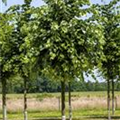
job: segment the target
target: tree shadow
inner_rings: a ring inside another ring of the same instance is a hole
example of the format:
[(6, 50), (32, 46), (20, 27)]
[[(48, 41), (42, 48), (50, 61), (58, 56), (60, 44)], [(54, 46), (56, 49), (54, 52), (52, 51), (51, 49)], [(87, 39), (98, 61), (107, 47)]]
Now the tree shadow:
[[(106, 119), (107, 120), (109, 118), (106, 116), (89, 116), (91, 117), (87, 117), (94, 120), (95, 118), (95, 120), (98, 119), (98, 120), (101, 119)], [(118, 120), (120, 120), (120, 116), (111, 116), (111, 119)]]
[[(73, 116), (73, 120), (108, 120), (108, 117), (106, 116), (85, 116), (87, 117), (84, 116), (83, 118), (81, 117), (74, 118)], [(45, 118), (40, 118), (30, 119), (33, 120), (61, 120), (61, 118), (53, 117), (47, 117)], [(120, 120), (120, 116), (112, 116), (111, 119), (114, 120)], [(66, 120), (69, 120), (67, 117)]]

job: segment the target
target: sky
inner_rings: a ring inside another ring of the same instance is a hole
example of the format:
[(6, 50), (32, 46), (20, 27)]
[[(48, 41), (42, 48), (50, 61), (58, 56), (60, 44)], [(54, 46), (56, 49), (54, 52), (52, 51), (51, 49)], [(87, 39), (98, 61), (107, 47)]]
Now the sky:
[[(1, 1), (3, 0), (0, 0), (0, 10), (4, 11), (3, 12), (9, 8), (10, 6), (18, 4), (23, 4), (24, 2), (24, 0), (7, 0), (7, 6), (3, 5), (2, 6), (1, 8)], [(33, 0), (32, 3), (32, 5), (38, 7), (36, 6), (40, 6), (44, 4), (45, 3), (41, 0)], [(92, 4), (93, 3), (99, 3), (100, 5), (101, 1), (102, 0), (90, 0)], [(109, 0), (103, 0), (107, 3), (111, 1)]]

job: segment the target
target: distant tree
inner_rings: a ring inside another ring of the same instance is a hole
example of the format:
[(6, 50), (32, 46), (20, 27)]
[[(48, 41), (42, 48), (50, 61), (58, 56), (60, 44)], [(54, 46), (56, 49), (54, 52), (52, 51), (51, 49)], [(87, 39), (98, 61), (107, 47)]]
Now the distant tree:
[(36, 80), (32, 80), (34, 81), (28, 83), (30, 89), (28, 89), (28, 92), (49, 92), (47, 93), (52, 92), (59, 92), (60, 90), (59, 85), (60, 87), (60, 82), (58, 81), (54, 81), (49, 79), (49, 78), (41, 76), (39, 76)]

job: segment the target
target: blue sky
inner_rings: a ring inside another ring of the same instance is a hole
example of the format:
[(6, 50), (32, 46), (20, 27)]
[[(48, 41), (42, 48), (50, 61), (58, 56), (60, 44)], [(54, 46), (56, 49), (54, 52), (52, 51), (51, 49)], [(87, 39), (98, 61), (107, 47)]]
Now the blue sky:
[[(23, 4), (24, 2), (24, 0), (7, 0), (7, 6), (3, 5), (2, 7), (2, 11), (4, 11), (8, 8), (13, 5), (19, 4)], [(37, 7), (38, 6), (43, 5), (45, 3), (41, 0), (33, 0), (32, 5)], [(93, 3), (101, 3), (101, 0), (90, 0), (92, 4)], [(105, 0), (103, 1), (109, 2), (111, 0)], [(1, 1), (2, 0), (0, 0), (0, 1)], [(0, 4), (1, 4), (1, 3), (0, 2)], [(1, 7), (1, 6), (0, 5), (0, 7)]]

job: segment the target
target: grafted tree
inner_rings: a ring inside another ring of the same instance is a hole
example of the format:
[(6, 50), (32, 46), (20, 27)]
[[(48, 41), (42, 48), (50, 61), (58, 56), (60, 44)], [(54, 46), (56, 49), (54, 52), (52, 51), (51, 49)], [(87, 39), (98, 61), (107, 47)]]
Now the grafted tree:
[[(33, 48), (29, 48), (29, 52), (28, 54), (27, 50), (29, 46), (29, 44), (26, 38), (28, 34), (26, 33), (26, 29), (28, 29), (29, 28), (25, 27), (30, 21), (31, 14), (32, 8), (30, 6), (31, 0), (25, 0), (23, 5), (19, 5), (10, 7), (7, 12), (9, 14), (13, 14), (12, 25), (14, 26), (14, 30), (12, 34), (12, 39), (14, 40), (14, 44), (13, 42), (16, 51), (15, 52), (16, 60), (18, 68), (16, 71), (17, 73), (21, 74), (22, 78), (23, 76), (24, 82), (24, 120), (25, 120), (29, 119), (27, 117), (27, 87), (28, 89), (27, 83), (30, 78), (31, 71), (32, 65), (32, 59), (35, 59), (30, 57), (32, 53), (33, 54), (34, 54), (34, 50), (31, 49)], [(27, 45), (25, 44), (27, 41)], [(30, 36), (30, 33), (29, 34)]]
[(11, 41), (12, 41), (11, 38), (12, 33), (13, 29), (13, 27), (14, 26), (10, 25), (10, 20), (11, 22), (12, 15), (9, 15), (5, 13), (4, 14), (0, 13), (0, 81), (2, 84), (2, 102), (3, 116), (3, 120), (6, 120), (7, 118), (6, 102), (6, 98), (7, 86), (6, 87), (7, 81), (9, 78), (14, 72), (15, 65), (14, 67), (13, 63), (14, 64), (12, 57), (13, 53), (14, 55), (14, 50), (15, 50), (13, 45)]
[[(65, 81), (69, 81), (69, 79), (73, 79), (77, 77), (81, 79), (83, 76), (83, 71), (89, 71), (94, 68), (94, 65), (98, 65), (98, 62), (100, 65), (100, 60), (104, 58), (104, 54), (102, 53), (104, 41), (102, 35), (102, 27), (93, 21), (86, 19), (88, 20), (84, 20), (81, 18), (89, 12), (96, 13), (95, 9), (91, 8), (85, 9), (83, 7), (84, 5), (88, 5), (90, 4), (88, 0), (84, 1), (62, 0), (55, 0), (53, 1), (49, 0), (45, 0), (46, 4), (45, 6), (40, 7), (35, 10), (33, 15), (32, 16), (32, 20), (27, 26), (31, 29), (27, 29), (27, 33), (32, 33), (26, 37), (28, 41), (29, 43), (30, 41), (30, 46), (36, 50), (37, 57), (36, 66), (38, 66), (40, 72), (46, 75), (48, 75), (57, 80), (61, 80), (61, 86), (62, 90), (61, 94), (62, 100), (62, 120), (65, 120)], [(26, 44), (27, 46), (27, 41)]]
[(119, 79), (120, 71), (119, 67), (120, 63), (120, 52), (119, 54), (120, 48), (120, 37), (119, 33), (120, 27), (119, 23), (120, 19), (120, 15), (117, 11), (117, 10), (116, 6), (119, 1), (120, 0), (114, 0), (109, 3), (110, 4), (101, 5), (97, 5), (99, 12), (99, 17), (100, 17), (98, 21), (101, 22), (98, 24), (101, 24), (104, 28), (104, 33), (105, 43), (103, 51), (105, 56), (106, 56), (106, 61), (105, 59), (102, 63), (102, 68), (103, 74), (105, 78), (106, 79), (108, 84), (107, 98), (108, 106), (107, 104), (108, 110), (108, 118), (109, 120), (111, 119), (110, 114), (110, 83), (112, 80), (112, 112), (114, 115), (114, 108), (115, 110), (114, 101), (114, 80), (117, 79), (117, 80)]

